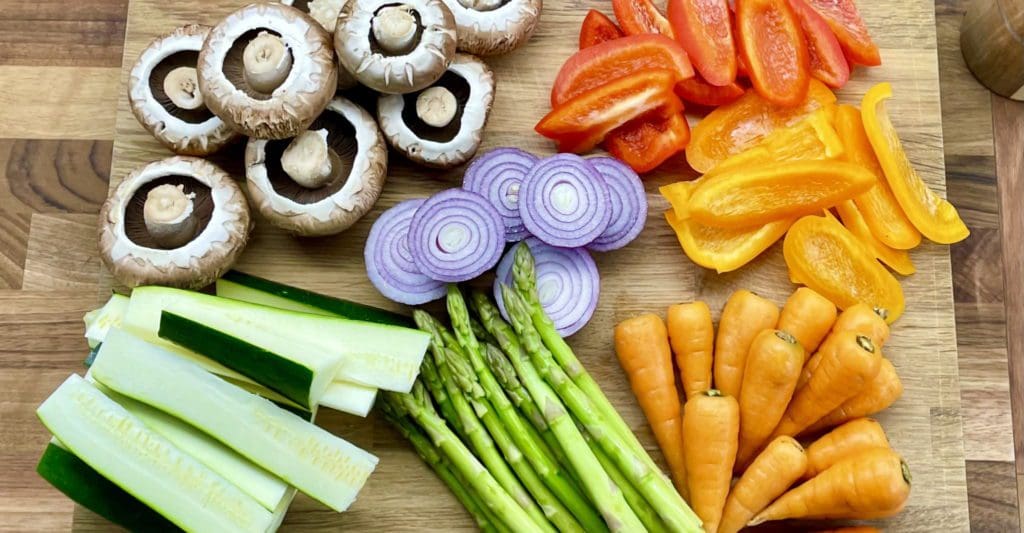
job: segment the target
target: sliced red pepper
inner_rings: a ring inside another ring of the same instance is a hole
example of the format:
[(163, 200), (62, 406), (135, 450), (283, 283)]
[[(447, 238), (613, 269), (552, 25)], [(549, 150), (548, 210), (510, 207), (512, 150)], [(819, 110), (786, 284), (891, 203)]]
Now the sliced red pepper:
[(556, 141), (560, 151), (583, 152), (590, 150), (605, 138), (608, 133), (629, 121), (657, 110), (660, 117), (681, 113), (682, 104), (672, 91), (676, 81), (676, 73), (666, 69), (644, 69), (589, 90), (566, 101), (549, 112), (534, 128), (537, 132)]
[(690, 129), (685, 117), (679, 112), (666, 117), (648, 116), (638, 118), (623, 125), (610, 133), (604, 142), (605, 149), (615, 157), (623, 161), (635, 171), (641, 174), (652, 171), (672, 156), (684, 150), (690, 139)]
[(676, 76), (677, 81), (693, 76), (694, 72), (685, 52), (677, 42), (662, 35), (646, 34), (625, 37), (586, 48), (578, 51), (565, 62), (552, 85), (551, 100), (553, 108), (574, 96), (615, 79), (630, 75), (641, 69), (660, 68), (672, 71)]
[(789, 0), (789, 4), (799, 21), (806, 40), (809, 56), (811, 76), (834, 88), (842, 88), (850, 78), (850, 67), (838, 40), (824, 19), (804, 0)]
[(865, 24), (859, 13), (853, 0), (808, 0), (809, 5), (823, 18), (835, 34), (847, 57), (853, 63), (868, 66), (877, 66), (881, 64), (879, 49), (872, 40)]
[(674, 37), (673, 29), (666, 18), (650, 0), (611, 0), (614, 14), (622, 30), (628, 35), (634, 35), (660, 33), (669, 37)]
[(737, 22), (739, 47), (748, 68), (752, 85), (763, 98), (772, 103), (782, 106), (796, 106), (806, 99), (810, 79), (808, 51), (799, 22), (786, 0), (737, 0)]
[(708, 83), (718, 86), (725, 86), (735, 81), (737, 70), (736, 50), (733, 38), (729, 8), (726, 0), (668, 0), (668, 18), (678, 40), (689, 55), (696, 69)]
[(605, 42), (617, 39), (623, 37), (623, 33), (613, 21), (600, 11), (592, 9), (590, 9), (584, 19), (581, 28), (579, 38), (579, 48), (584, 49)]
[(675, 92), (682, 100), (699, 105), (716, 107), (730, 103), (746, 93), (744, 87), (735, 81), (725, 86), (717, 86), (711, 85), (698, 76), (680, 81), (675, 88)]

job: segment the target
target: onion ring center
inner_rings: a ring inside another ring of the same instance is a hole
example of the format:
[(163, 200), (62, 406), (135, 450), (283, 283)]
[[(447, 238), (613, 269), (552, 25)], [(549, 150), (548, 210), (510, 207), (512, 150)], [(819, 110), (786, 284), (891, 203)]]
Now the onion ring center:
[(440, 230), (437, 237), (437, 244), (438, 248), (446, 253), (453, 253), (458, 251), (465, 247), (470, 240), (471, 232), (464, 224), (456, 222), (451, 222), (445, 224)]
[(552, 190), (551, 197), (552, 206), (560, 213), (566, 215), (574, 213), (579, 208), (579, 198), (575, 187), (570, 183), (566, 181), (561, 181), (556, 183)]

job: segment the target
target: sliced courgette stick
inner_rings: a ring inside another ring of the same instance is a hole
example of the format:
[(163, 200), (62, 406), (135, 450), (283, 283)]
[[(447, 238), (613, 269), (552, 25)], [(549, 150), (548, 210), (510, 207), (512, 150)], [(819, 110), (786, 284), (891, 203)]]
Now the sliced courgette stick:
[(367, 416), (373, 405), (377, 395), (377, 389), (359, 384), (341, 381), (334, 381), (327, 388), (321, 400), (321, 405), (330, 408), (363, 417)]

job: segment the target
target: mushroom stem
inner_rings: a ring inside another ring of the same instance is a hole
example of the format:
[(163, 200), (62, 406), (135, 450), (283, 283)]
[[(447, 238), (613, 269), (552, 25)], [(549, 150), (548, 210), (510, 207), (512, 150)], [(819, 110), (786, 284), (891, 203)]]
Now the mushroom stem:
[(454, 94), (446, 88), (441, 86), (432, 86), (421, 92), (416, 98), (416, 112), (418, 117), (429, 126), (440, 128), (446, 126), (454, 119), (458, 105)]
[(388, 53), (396, 55), (406, 54), (414, 47), (418, 24), (409, 6), (401, 5), (385, 6), (377, 12), (372, 21), (372, 30), (374, 38), (382, 49)]
[(172, 70), (165, 76), (162, 84), (164, 92), (176, 107), (186, 110), (195, 110), (205, 107), (204, 100), (198, 86), (198, 74), (196, 68), (187, 66), (181, 66)]
[(327, 184), (332, 176), (337, 157), (327, 144), (328, 133), (326, 129), (304, 131), (293, 139), (286, 148), (281, 157), (281, 167), (295, 182), (304, 187), (312, 189), (318, 188)]
[(193, 200), (196, 194), (192, 193), (185, 194), (183, 185), (163, 184), (149, 191), (146, 198), (143, 209), (143, 219), (148, 232), (153, 238), (157, 245), (165, 249), (177, 248), (187, 243), (193, 239), (197, 225), (197, 217), (193, 216)]
[(252, 89), (262, 93), (271, 93), (285, 81), (292, 67), (292, 59), (291, 54), (280, 37), (263, 30), (251, 41), (247, 44), (243, 52), (243, 75), (246, 82)]

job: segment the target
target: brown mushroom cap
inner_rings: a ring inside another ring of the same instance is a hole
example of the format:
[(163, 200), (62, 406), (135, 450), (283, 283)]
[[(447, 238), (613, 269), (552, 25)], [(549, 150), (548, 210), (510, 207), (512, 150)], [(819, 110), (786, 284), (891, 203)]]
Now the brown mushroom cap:
[[(352, 74), (360, 83), (380, 92), (398, 94), (420, 90), (437, 81), (445, 71), (455, 53), (456, 41), (455, 21), (450, 11), (441, 0), (350, 0), (341, 14), (334, 37), (335, 49), (342, 67)], [(373, 23), (380, 10), (396, 6), (409, 8), (416, 20), (418, 34), (414, 38), (415, 46), (405, 53), (393, 54), (384, 51), (373, 35)]]
[[(101, 208), (98, 232), (100, 254), (104, 263), (118, 281), (129, 287), (152, 284), (194, 289), (203, 287), (214, 281), (230, 268), (244, 249), (252, 226), (248, 205), (241, 190), (226, 172), (208, 161), (192, 157), (176, 156), (148, 164), (130, 173), (118, 186)], [(194, 226), (195, 235), (180, 247), (169, 249), (160, 248), (144, 223), (143, 210), (149, 192), (163, 184), (182, 185), (185, 193), (194, 194), (194, 214), (199, 220)]]
[(417, 115), (416, 106), (420, 92), (397, 95), (382, 95), (378, 101), (378, 120), (382, 131), (392, 146), (417, 163), (438, 168), (450, 168), (468, 161), (478, 149), (493, 100), (494, 80), (491, 70), (477, 57), (457, 53), (447, 72), (433, 86), (445, 87), (454, 95), (458, 105), (453, 119), (443, 127), (434, 127), (427, 124)]
[(487, 10), (479, 10), (467, 6), (474, 4), (469, 0), (443, 0), (452, 12), (457, 26), (458, 42), (457, 46), (459, 51), (480, 56), (497, 55), (507, 53), (525, 44), (531, 37), (538, 23), (544, 0), (503, 0), (498, 8)]
[(338, 157), (332, 171), (333, 175), (326, 185), (313, 189), (303, 187), (290, 178), (281, 167), (281, 156), (290, 140), (269, 140), (250, 139), (246, 149), (246, 173), (249, 196), (261, 215), (273, 224), (301, 236), (314, 236), (335, 234), (347, 229), (372, 208), (379, 196), (386, 177), (387, 167), (387, 150), (382, 136), (372, 116), (360, 107), (346, 99), (338, 97), (331, 101), (324, 113), (310, 126), (312, 130), (326, 129), (328, 133), (328, 146)]
[[(280, 3), (293, 7), (308, 14), (323, 26), (327, 32), (333, 35), (336, 28), (337, 21), (348, 0), (280, 0)], [(356, 86), (358, 82), (345, 68), (338, 68), (338, 90), (346, 90)]]
[[(305, 129), (327, 105), (337, 88), (337, 67), (334, 61), (330, 35), (313, 19), (299, 10), (277, 3), (257, 3), (245, 7), (229, 15), (212, 29), (199, 54), (199, 76), (200, 88), (211, 110), (233, 128), (251, 137), (273, 139), (290, 137)], [(247, 44), (264, 32), (280, 38), (291, 57), (292, 65), (284, 81), (269, 93), (259, 92), (246, 82), (242, 66), (242, 56)]]
[(204, 106), (191, 110), (178, 107), (167, 94), (164, 87), (165, 78), (178, 67), (196, 68), (200, 49), (211, 28), (207, 26), (191, 24), (176, 29), (171, 32), (152, 41), (141, 53), (129, 75), (128, 94), (131, 110), (141, 125), (166, 147), (177, 154), (204, 156), (218, 151), (238, 136), (234, 130)]

